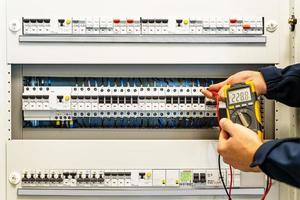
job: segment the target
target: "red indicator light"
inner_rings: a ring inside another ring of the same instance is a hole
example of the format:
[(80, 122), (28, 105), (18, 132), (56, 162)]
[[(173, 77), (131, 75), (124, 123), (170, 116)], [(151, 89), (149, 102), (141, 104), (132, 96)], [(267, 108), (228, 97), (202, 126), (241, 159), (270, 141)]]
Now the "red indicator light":
[(243, 24), (243, 28), (246, 29), (250, 29), (251, 27), (251, 25), (247, 23), (245, 24)]
[(230, 19), (230, 23), (237, 23), (237, 19)]
[(127, 23), (131, 24), (135, 21), (133, 19), (127, 19)]
[(113, 23), (117, 24), (120, 23), (120, 19), (113, 19)]

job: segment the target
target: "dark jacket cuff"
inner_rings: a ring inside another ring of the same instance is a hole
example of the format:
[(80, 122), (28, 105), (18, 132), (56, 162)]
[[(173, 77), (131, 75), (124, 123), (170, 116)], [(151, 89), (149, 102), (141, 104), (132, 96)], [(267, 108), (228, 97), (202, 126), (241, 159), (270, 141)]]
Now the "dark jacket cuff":
[(278, 141), (270, 141), (268, 142), (267, 142), (261, 145), (258, 149), (255, 154), (252, 162), (250, 166), (251, 167), (255, 167), (261, 165), (262, 165), (266, 158), (268, 154), (274, 147)]
[(262, 74), (266, 83), (271, 83), (275, 81), (277, 81), (275, 82), (279, 81), (277, 80), (282, 78), (282, 72), (281, 74), (282, 69), (280, 69), (274, 66), (267, 66), (269, 67), (264, 67), (260, 69), (260, 71)]
[(285, 142), (291, 141), (298, 140), (297, 138), (287, 138), (289, 139), (284, 139), (269, 141), (261, 145), (256, 152), (253, 158), (253, 160), (251, 164), (250, 163), (250, 167), (254, 167), (263, 165), (267, 157), (271, 152), (272, 150), (281, 144)]
[(283, 77), (282, 76), (282, 69), (280, 69), (274, 66), (270, 66), (262, 68), (261, 67), (260, 71), (262, 75), (263, 76), (267, 86), (267, 92), (265, 96), (268, 98), (273, 98), (274, 95), (276, 95), (276, 89), (277, 84), (281, 81)]

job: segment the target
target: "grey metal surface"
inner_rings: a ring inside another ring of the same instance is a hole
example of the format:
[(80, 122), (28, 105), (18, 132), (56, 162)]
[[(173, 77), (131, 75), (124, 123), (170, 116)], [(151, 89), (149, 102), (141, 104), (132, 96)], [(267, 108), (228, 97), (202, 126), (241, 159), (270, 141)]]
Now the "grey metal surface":
[(243, 35), (229, 35), (225, 36), (221, 35), (170, 35), (110, 35), (92, 36), (94, 35), (86, 36), (82, 36), (78, 35), (74, 36), (62, 35), (19, 35), (19, 42), (47, 42), (51, 43), (55, 42), (62, 43), (182, 43), (215, 44), (266, 44), (267, 40), (266, 36), (254, 35), (245, 36)]
[(161, 140), (166, 139), (170, 140), (191, 139), (189, 140), (202, 139), (217, 139), (219, 133), (217, 129), (87, 129), (89, 128), (83, 129), (37, 129), (32, 128), (28, 129), (23, 129), (23, 139), (53, 139), (51, 140), (60, 139), (81, 139), (79, 140), (88, 139), (124, 139), (136, 139), (140, 140), (147, 139), (156, 140), (154, 139)]
[(22, 131), (23, 131), (22, 125), (23, 121), (22, 110), (22, 103), (23, 83), (23, 67), (20, 65), (12, 65), (11, 82), (11, 108), (12, 106), (11, 113), (11, 117), (12, 125), (11, 127), (12, 139), (22, 139), (23, 135)]
[(266, 98), (264, 98), (264, 111), (262, 114), (264, 121), (264, 129), (265, 139), (274, 139), (275, 137), (275, 103), (273, 100), (269, 100)]
[(64, 64), (51, 65), (47, 64), (39, 64), (37, 65), (20, 65), (23, 69), (23, 76), (47, 76), (54, 77), (52, 76), (63, 77), (76, 77), (74, 76), (83, 77), (141, 77), (161, 77), (165, 78), (172, 77), (172, 78), (176, 77), (181, 78), (181, 77), (194, 78), (224, 78), (229, 76), (239, 71), (244, 70), (256, 70), (266, 65), (248, 65), (240, 64), (242, 65), (214, 64), (215, 65), (207, 64), (201, 64), (197, 65), (193, 64), (125, 64), (97, 64), (99, 65), (73, 64), (70, 65)]
[[(22, 188), (17, 191), (19, 196), (226, 196), (224, 189), (220, 188), (221, 189), (144, 189), (100, 189), (38, 189)], [(232, 191), (232, 196), (241, 196), (239, 195), (256, 197), (263, 194), (264, 190), (263, 188), (239, 188)]]

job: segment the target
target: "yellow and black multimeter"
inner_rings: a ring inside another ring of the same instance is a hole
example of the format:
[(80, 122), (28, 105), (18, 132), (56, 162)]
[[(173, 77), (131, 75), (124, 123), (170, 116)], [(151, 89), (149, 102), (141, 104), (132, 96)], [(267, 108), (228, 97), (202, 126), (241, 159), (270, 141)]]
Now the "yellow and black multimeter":
[(240, 83), (232, 85), (226, 85), (224, 90), (224, 94), (226, 105), (227, 118), (231, 119), (232, 122), (240, 124), (252, 130), (257, 133), (259, 137), (263, 140), (264, 136), (262, 130), (262, 121), (260, 109), (260, 103), (258, 100), (254, 83), (252, 81), (248, 81), (244, 83)]

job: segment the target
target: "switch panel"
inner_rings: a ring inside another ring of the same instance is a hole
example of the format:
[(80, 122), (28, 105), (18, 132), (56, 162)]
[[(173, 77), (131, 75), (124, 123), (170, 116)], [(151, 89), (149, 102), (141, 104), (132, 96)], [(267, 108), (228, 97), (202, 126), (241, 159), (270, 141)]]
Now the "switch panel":
[[(33, 187), (46, 188), (50, 186), (54, 188), (82, 187), (86, 188), (91, 187), (109, 188), (114, 187), (134, 188), (139, 187), (158, 187), (195, 188), (221, 188), (223, 187), (221, 182), (218, 169), (135, 169), (131, 170), (125, 169), (112, 170), (108, 169), (91, 170), (79, 169), (74, 170), (56, 169), (44, 169), (42, 170), (24, 170), (22, 174), (21, 183), (21, 187)], [(234, 187), (240, 187), (240, 173), (234, 173), (233, 180)], [(222, 169), (223, 177), (225, 182), (229, 182), (229, 169)]]
[(197, 17), (175, 18), (149, 18), (141, 17), (137, 18), (125, 17), (121, 18), (107, 17), (80, 18), (76, 17), (60, 18), (35, 18), (23, 17), (23, 34), (26, 35), (60, 34), (75, 35), (113, 35), (124, 34), (145, 35), (154, 34), (158, 35), (163, 34), (176, 34), (209, 35), (264, 35), (264, 17), (205, 17), (201, 18)]

